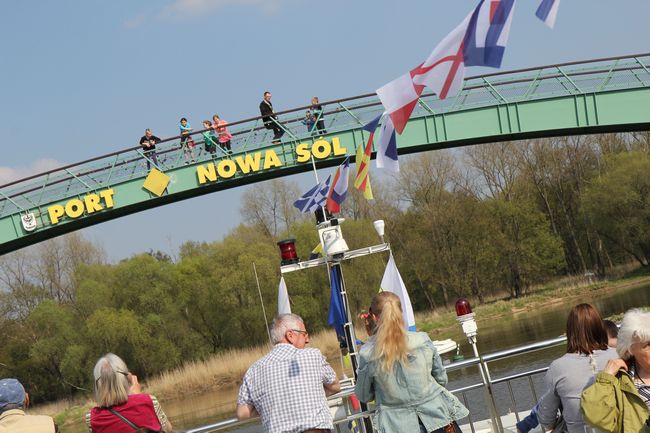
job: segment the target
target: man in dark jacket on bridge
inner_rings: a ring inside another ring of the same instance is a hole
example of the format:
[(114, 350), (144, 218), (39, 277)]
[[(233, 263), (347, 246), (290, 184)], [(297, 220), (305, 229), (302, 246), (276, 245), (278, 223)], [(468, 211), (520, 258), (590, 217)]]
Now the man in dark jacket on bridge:
[(145, 136), (141, 137), (140, 141), (146, 161), (147, 165), (147, 170), (151, 169), (150, 168), (150, 161), (153, 161), (154, 165), (158, 166), (157, 156), (155, 149), (156, 144), (161, 141), (161, 139), (153, 135), (151, 129), (147, 128), (145, 131)]
[(277, 119), (277, 115), (274, 113), (273, 108), (271, 101), (272, 94), (267, 90), (265, 93), (264, 91), (263, 99), (259, 107), (263, 122), (266, 129), (273, 130), (274, 134), (273, 141), (274, 144), (278, 144), (285, 131), (283, 129), (281, 125)]

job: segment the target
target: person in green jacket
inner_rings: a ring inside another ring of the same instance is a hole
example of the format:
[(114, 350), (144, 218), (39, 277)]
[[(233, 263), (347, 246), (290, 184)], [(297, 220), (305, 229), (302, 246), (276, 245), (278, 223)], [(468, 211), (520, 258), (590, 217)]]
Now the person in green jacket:
[(581, 407), (587, 423), (605, 432), (620, 433), (650, 433), (650, 312), (634, 309), (625, 314), (618, 336), (617, 349), (620, 359), (610, 360), (603, 371), (598, 374), (594, 383), (582, 392)]
[(205, 150), (211, 153), (212, 157), (216, 157), (216, 150), (218, 139), (213, 130), (212, 129), (212, 125), (209, 120), (205, 120), (202, 122), (205, 130), (202, 133), (204, 140), (204, 146)]

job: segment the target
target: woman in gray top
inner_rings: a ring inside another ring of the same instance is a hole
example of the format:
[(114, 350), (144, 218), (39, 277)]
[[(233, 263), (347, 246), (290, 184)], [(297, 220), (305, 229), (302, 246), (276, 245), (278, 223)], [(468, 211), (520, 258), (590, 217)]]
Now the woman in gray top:
[(592, 383), (597, 372), (603, 369), (609, 360), (618, 358), (616, 351), (607, 345), (608, 339), (600, 314), (591, 304), (579, 304), (572, 308), (568, 316), (566, 329), (567, 341), (567, 353), (558, 359), (552, 362), (545, 376), (546, 392), (539, 401), (537, 416), (540, 423), (547, 428), (551, 428), (555, 423), (560, 409), (566, 424), (566, 430), (570, 433), (583, 433), (591, 429), (585, 430), (585, 425), (580, 408), (580, 400), (583, 390)]
[(357, 383), (355, 391), (360, 400), (366, 402), (374, 399), (378, 406), (375, 419), (378, 431), (382, 433), (403, 433), (460, 431), (455, 421), (468, 416), (468, 410), (444, 386), (447, 382), (447, 376), (439, 355), (425, 332), (407, 332), (404, 322), (399, 298), (391, 292), (381, 292), (373, 298), (366, 322), (366, 327), (372, 336), (361, 349)]

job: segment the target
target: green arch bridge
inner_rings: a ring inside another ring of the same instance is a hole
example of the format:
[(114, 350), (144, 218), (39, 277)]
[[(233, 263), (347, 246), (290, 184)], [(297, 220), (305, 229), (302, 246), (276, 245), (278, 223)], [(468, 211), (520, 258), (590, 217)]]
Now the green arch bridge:
[[(202, 134), (195, 133), (197, 160), (186, 166), (178, 136), (157, 144), (158, 161), (157, 171), (150, 174), (141, 147), (130, 148), (59, 168), (0, 186), (0, 255), (74, 230), (165, 204), (229, 188), (311, 170), (310, 152), (319, 168), (338, 165), (346, 155), (354, 155), (357, 147), (364, 144), (368, 137), (361, 127), (384, 110), (374, 93), (323, 103), (326, 134), (313, 138), (301, 122), (306, 106), (278, 113), (285, 133), (281, 143), (272, 144), (272, 131), (265, 129), (260, 117), (230, 123), (233, 154), (227, 155), (218, 149), (215, 156), (204, 150)], [(650, 53), (532, 68), (466, 78), (463, 91), (454, 97), (442, 101), (432, 94), (423, 94), (404, 132), (397, 140), (399, 154), (491, 142), (563, 135), (650, 130)]]

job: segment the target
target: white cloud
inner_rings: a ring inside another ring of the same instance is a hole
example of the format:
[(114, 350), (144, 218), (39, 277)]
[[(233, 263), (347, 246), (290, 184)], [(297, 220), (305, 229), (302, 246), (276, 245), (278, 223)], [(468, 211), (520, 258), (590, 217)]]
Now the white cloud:
[(141, 26), (145, 23), (146, 16), (144, 15), (141, 15), (134, 17), (127, 20), (123, 23), (123, 26), (128, 29), (132, 29), (137, 28)]
[(160, 18), (184, 18), (206, 14), (221, 8), (228, 6), (246, 6), (255, 8), (265, 14), (271, 14), (276, 12), (283, 0), (174, 0), (173, 3), (163, 8), (160, 14)]
[(28, 166), (24, 166), (10, 167), (0, 166), (0, 185), (1, 185), (36, 174), (51, 170), (65, 165), (64, 163), (51, 159), (40, 159), (33, 162)]

